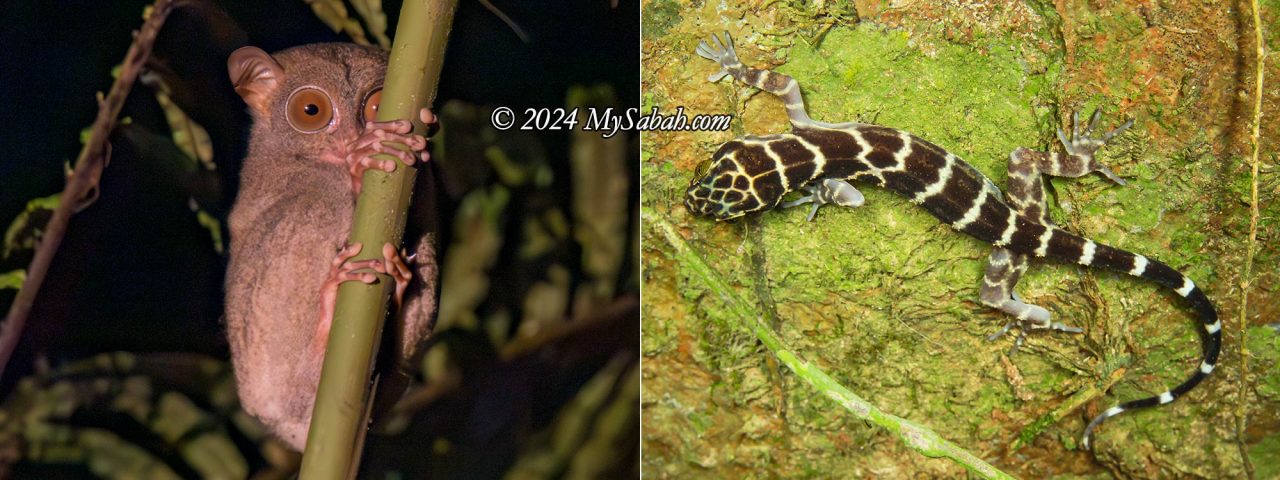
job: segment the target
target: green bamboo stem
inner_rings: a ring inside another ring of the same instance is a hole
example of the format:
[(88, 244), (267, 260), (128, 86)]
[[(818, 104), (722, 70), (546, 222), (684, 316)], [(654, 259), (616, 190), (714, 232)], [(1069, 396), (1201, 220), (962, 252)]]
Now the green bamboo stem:
[(730, 320), (739, 326), (751, 331), (758, 339), (801, 379), (862, 420), (868, 421), (897, 435), (907, 447), (929, 457), (950, 459), (984, 478), (1012, 479), (1012, 477), (958, 446), (942, 438), (938, 434), (923, 426), (880, 410), (872, 404), (840, 384), (819, 368), (788, 348), (763, 320), (764, 316), (735, 293), (686, 243), (672, 224), (649, 207), (641, 207), (642, 221), (647, 225), (655, 227), (673, 248), (678, 262), (693, 272), (725, 305), (732, 314)]
[[(346, 478), (358, 465), (360, 445), (366, 422), (366, 405), (371, 400), (369, 380), (393, 283), (388, 276), (380, 274), (377, 284), (369, 285), (358, 282), (345, 282), (340, 287), (301, 471), (301, 479)], [(433, 102), (457, 0), (408, 0), (402, 6), (390, 57), (377, 120), (413, 119), (415, 133), (424, 134), (426, 129), (417, 119), (419, 109)], [(359, 243), (364, 246), (355, 260), (381, 258), (381, 246), (388, 242), (397, 245), (401, 243), (416, 170), (402, 167), (390, 173), (373, 170), (365, 172), (361, 193), (358, 198), (349, 243)]]

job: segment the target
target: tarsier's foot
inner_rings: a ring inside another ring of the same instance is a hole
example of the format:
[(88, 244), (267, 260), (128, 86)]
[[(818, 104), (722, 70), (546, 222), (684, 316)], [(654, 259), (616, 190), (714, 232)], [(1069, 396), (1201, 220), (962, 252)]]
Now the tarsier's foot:
[(808, 203), (814, 203), (813, 207), (806, 221), (813, 221), (819, 208), (824, 205), (831, 204), (852, 208), (862, 206), (865, 202), (864, 196), (854, 187), (844, 180), (832, 179), (824, 179), (823, 181), (803, 188), (810, 194), (796, 200), (782, 203), (781, 208), (788, 208)]
[(721, 70), (708, 77), (709, 81), (714, 82), (718, 81), (725, 76), (731, 75), (730, 69), (741, 66), (734, 49), (732, 39), (727, 32), (723, 32), (724, 37), (723, 42), (717, 35), (712, 34), (710, 39), (711, 43), (705, 40), (700, 42), (696, 49), (696, 53), (703, 57), (716, 62), (720, 64)]
[(995, 341), (1014, 327), (1019, 327), (1019, 334), (1009, 354), (1014, 355), (1024, 343), (1027, 332), (1031, 330), (1047, 329), (1071, 333), (1080, 333), (1084, 331), (1077, 327), (1071, 327), (1059, 322), (1051, 322), (1051, 315), (1048, 311), (1041, 307), (1023, 302), (1016, 292), (1011, 294), (1011, 298), (997, 308), (1015, 317), (1007, 323), (998, 331), (986, 338), (990, 341)]
[[(1133, 125), (1132, 119), (1099, 137), (1093, 135), (1101, 117), (1101, 111), (1096, 109), (1091, 115), (1087, 125), (1082, 131), (1078, 112), (1073, 113), (1073, 131), (1072, 136), (1069, 140), (1061, 129), (1057, 129), (1057, 134), (1068, 154), (1075, 155), (1085, 158), (1092, 162), (1093, 154), (1113, 138), (1121, 134)], [(1094, 162), (1092, 170), (1101, 173), (1120, 185), (1125, 185), (1126, 181), (1116, 175), (1106, 166)]]
[(402, 305), (405, 292), (412, 278), (412, 274), (407, 262), (413, 259), (406, 259), (404, 252), (396, 250), (394, 246), (387, 242), (382, 248), (384, 273), (389, 275), (396, 281), (396, 288), (393, 298), (397, 310)]
[[(363, 174), (366, 170), (373, 169), (389, 172), (395, 171), (396, 161), (374, 158), (374, 155), (383, 154), (393, 156), (409, 167), (420, 161), (425, 162), (429, 160), (429, 155), (426, 149), (427, 141), (424, 136), (411, 133), (414, 125), (408, 120), (395, 120), (386, 122), (366, 122), (363, 133), (352, 142), (348, 149), (345, 160), (352, 178), (353, 191), (359, 193)], [(433, 124), (437, 117), (426, 107), (419, 111), (419, 120), (426, 124)], [(405, 151), (383, 142), (399, 143), (407, 146), (411, 151)]]
[(349, 281), (357, 281), (370, 285), (378, 281), (375, 272), (390, 275), (396, 282), (395, 300), (397, 309), (402, 301), (404, 293), (411, 279), (411, 273), (402, 255), (389, 242), (382, 247), (383, 259), (350, 260), (362, 250), (362, 243), (352, 243), (341, 248), (331, 263), (330, 271), (320, 290), (320, 308), (317, 321), (317, 330), (313, 338), (312, 351), (319, 353), (325, 350), (336, 306), (336, 298), (340, 284)]

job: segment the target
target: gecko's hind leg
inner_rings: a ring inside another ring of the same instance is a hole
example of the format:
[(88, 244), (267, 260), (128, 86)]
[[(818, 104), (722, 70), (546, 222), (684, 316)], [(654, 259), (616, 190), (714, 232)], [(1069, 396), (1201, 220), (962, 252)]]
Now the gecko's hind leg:
[[(1038, 152), (1023, 148), (1016, 149), (1010, 154), (1006, 194), (1009, 205), (1022, 217), (1034, 220), (1042, 225), (1051, 225), (1043, 187), (1042, 175), (1065, 177), (1079, 177), (1092, 172), (1100, 172), (1123, 186), (1124, 181), (1095, 159), (1093, 154), (1107, 142), (1131, 126), (1132, 120), (1100, 136), (1093, 134), (1102, 115), (1096, 110), (1085, 127), (1081, 128), (1078, 114), (1073, 116), (1073, 131), (1070, 139), (1059, 129), (1058, 134), (1067, 154)], [(1016, 253), (1004, 248), (997, 248), (991, 253), (980, 296), (983, 303), (1015, 317), (990, 339), (998, 338), (1014, 326), (1020, 327), (1020, 333), (1013, 348), (1014, 352), (1022, 344), (1027, 330), (1046, 329), (1077, 333), (1083, 330), (1051, 321), (1049, 312), (1043, 308), (1023, 302), (1014, 291), (1017, 282), (1027, 267), (1028, 255)]]
[(862, 206), (866, 202), (863, 194), (846, 181), (837, 179), (825, 179), (820, 182), (803, 188), (809, 194), (793, 201), (782, 203), (781, 208), (788, 208), (808, 203), (814, 203), (806, 221), (813, 221), (819, 208), (824, 205), (831, 204), (852, 208)]
[(1015, 286), (1028, 265), (1028, 255), (1018, 254), (1004, 248), (996, 248), (991, 252), (980, 293), (980, 299), (983, 304), (999, 310), (1013, 317), (1003, 328), (987, 338), (994, 341), (1014, 327), (1019, 327), (1019, 334), (1009, 354), (1014, 354), (1023, 343), (1027, 330), (1049, 329), (1067, 332), (1078, 333), (1083, 330), (1051, 321), (1051, 314), (1044, 308), (1024, 302), (1014, 290)]

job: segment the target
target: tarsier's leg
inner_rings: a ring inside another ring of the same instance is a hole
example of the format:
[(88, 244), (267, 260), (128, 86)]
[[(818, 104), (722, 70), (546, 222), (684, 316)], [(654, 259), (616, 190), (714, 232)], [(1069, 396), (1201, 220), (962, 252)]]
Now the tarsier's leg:
[[(1050, 225), (1043, 187), (1042, 174), (1064, 177), (1079, 177), (1092, 172), (1099, 172), (1121, 185), (1125, 182), (1094, 159), (1093, 154), (1110, 139), (1132, 126), (1131, 120), (1099, 138), (1092, 135), (1100, 118), (1099, 112), (1095, 111), (1086, 127), (1081, 129), (1078, 114), (1073, 116), (1073, 135), (1069, 140), (1060, 129), (1058, 134), (1068, 154), (1036, 152), (1021, 147), (1010, 154), (1008, 181), (1006, 192), (1009, 205), (1021, 215)], [(1014, 346), (1015, 351), (1022, 344), (1026, 331), (1045, 328), (1069, 332), (1082, 332), (1077, 328), (1050, 321), (1050, 313), (1043, 308), (1022, 302), (1014, 290), (1021, 275), (1027, 267), (1028, 255), (1015, 253), (1004, 248), (997, 248), (991, 253), (980, 296), (983, 303), (1015, 317), (990, 339), (997, 338), (1016, 325), (1022, 330)]]
[(851, 124), (834, 125), (815, 121), (809, 117), (805, 109), (798, 81), (786, 75), (770, 71), (746, 67), (739, 60), (734, 49), (732, 39), (726, 31), (722, 38), (713, 34), (709, 42), (705, 40), (700, 42), (695, 51), (701, 56), (720, 64), (721, 70), (709, 76), (708, 80), (714, 82), (718, 81), (725, 76), (732, 76), (737, 80), (777, 96), (784, 102), (792, 127), (814, 127), (836, 128)]
[(818, 210), (822, 205), (831, 204), (847, 207), (859, 207), (865, 203), (864, 196), (854, 187), (846, 181), (837, 179), (825, 179), (821, 182), (802, 188), (810, 194), (798, 199), (783, 203), (781, 208), (788, 208), (808, 203), (814, 204), (807, 218), (808, 221), (813, 221)]

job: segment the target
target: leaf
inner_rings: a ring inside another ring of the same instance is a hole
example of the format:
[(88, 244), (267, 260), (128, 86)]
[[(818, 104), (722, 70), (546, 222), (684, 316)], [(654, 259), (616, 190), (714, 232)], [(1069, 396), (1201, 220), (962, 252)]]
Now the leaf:
[(385, 13), (382, 8), (382, 4), (381, 0), (352, 0), (352, 6), (361, 17), (369, 31), (377, 40), (379, 45), (385, 48), (390, 48), (390, 39), (386, 36), (387, 24), (387, 18)]
[[(215, 217), (203, 209), (196, 209), (197, 219), (200, 225), (209, 231), (216, 253), (222, 255), (225, 249), (222, 235), (221, 222)], [(196, 207), (194, 201), (191, 206)]]
[(163, 81), (162, 76), (147, 71), (141, 77), (142, 83), (155, 90), (155, 96), (164, 113), (172, 134), (173, 141), (182, 152), (191, 160), (198, 163), (207, 170), (214, 170), (213, 149), (210, 137), (206, 130), (199, 124), (190, 118), (171, 98), (171, 90), (167, 83)]
[(13, 221), (5, 233), (3, 251), (0, 258), (8, 258), (16, 251), (34, 249), (43, 233), (43, 228), (59, 203), (60, 193), (44, 197), (29, 200), (25, 208)]
[(335, 32), (343, 32), (351, 37), (353, 42), (362, 45), (370, 45), (359, 23), (350, 17), (344, 4), (341, 0), (307, 0), (307, 3), (318, 17)]
[(26, 277), (26, 270), (22, 269), (18, 269), (0, 275), (0, 290), (7, 289), (11, 289), (16, 290), (20, 289)]

